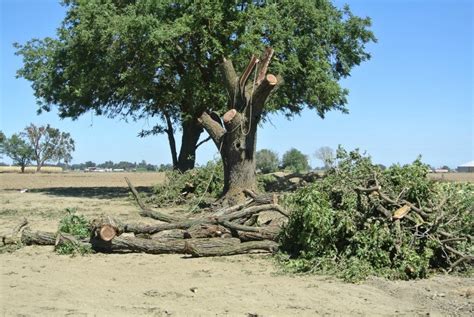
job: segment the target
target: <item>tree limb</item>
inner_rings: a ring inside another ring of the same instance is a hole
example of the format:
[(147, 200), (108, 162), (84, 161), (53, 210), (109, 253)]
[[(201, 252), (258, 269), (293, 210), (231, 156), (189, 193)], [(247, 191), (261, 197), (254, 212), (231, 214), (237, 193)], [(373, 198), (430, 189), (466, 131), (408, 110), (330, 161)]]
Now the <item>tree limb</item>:
[(211, 138), (214, 142), (218, 149), (219, 148), (222, 141), (222, 139), (226, 131), (225, 130), (220, 124), (213, 119), (212, 118), (207, 112), (203, 112), (201, 116), (198, 119), (199, 122), (204, 128), (208, 133)]
[[(223, 61), (220, 66), (222, 74), (224, 81), (224, 85), (229, 95), (232, 104), (233, 100), (235, 100), (236, 96), (235, 95), (237, 91), (238, 87), (237, 86), (238, 77), (235, 71), (232, 61), (225, 58), (224, 57)], [(234, 106), (233, 103), (232, 106)]]

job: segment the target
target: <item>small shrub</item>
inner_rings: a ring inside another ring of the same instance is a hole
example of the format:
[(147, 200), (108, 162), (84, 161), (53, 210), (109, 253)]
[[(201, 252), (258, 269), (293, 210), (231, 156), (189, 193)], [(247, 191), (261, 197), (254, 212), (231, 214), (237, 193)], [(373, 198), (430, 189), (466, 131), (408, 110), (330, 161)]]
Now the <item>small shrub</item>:
[[(88, 220), (82, 215), (77, 215), (75, 209), (70, 209), (66, 209), (67, 214), (60, 220), (59, 225), (58, 232), (70, 234), (79, 240), (84, 239), (90, 237), (90, 225)], [(55, 250), (59, 254), (66, 254), (71, 255), (80, 254), (82, 255), (93, 252), (90, 247), (68, 241), (57, 246)]]

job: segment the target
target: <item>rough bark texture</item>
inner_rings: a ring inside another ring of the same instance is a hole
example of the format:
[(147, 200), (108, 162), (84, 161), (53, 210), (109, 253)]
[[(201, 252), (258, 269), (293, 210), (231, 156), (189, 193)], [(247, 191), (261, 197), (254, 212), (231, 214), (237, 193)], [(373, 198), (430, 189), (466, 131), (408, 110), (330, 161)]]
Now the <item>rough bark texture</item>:
[(195, 164), (196, 152), (197, 144), (203, 129), (199, 123), (196, 119), (190, 119), (182, 123), (182, 136), (180, 152), (178, 157), (178, 161), (176, 167), (178, 170), (183, 172), (190, 169), (194, 168)]
[(257, 127), (261, 117), (264, 105), (271, 92), (281, 81), (275, 76), (267, 73), (268, 67), (274, 51), (269, 47), (262, 56), (261, 60), (253, 56), (239, 78), (236, 73), (230, 60), (224, 59), (221, 68), (225, 87), (230, 97), (229, 110), (223, 117), (225, 130), (210, 119), (209, 115), (204, 112), (199, 121), (209, 134), (220, 151), (224, 167), (224, 190), (221, 203), (229, 206), (241, 203), (245, 200), (244, 189), (256, 190), (255, 159)]

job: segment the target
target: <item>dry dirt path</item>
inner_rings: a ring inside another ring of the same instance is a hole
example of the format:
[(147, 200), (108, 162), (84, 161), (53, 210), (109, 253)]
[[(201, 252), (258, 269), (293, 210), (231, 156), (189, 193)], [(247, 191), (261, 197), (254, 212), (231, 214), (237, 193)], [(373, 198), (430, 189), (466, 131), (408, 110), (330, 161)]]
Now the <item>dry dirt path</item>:
[[(7, 316), (257, 316), (317, 316), (321, 315), (372, 316), (427, 316), (472, 316), (474, 312), (474, 279), (440, 276), (425, 280), (403, 282), (372, 279), (360, 284), (348, 284), (330, 277), (314, 276), (292, 276), (281, 273), (269, 255), (252, 255), (216, 258), (187, 259), (179, 255), (117, 254), (97, 254), (80, 257), (61, 256), (54, 253), (51, 247), (24, 247), (16, 252), (0, 254), (0, 314)], [(58, 221), (65, 213), (65, 208), (73, 208), (90, 218), (105, 213), (130, 221), (146, 221), (138, 216), (136, 208), (128, 196), (122, 174), (53, 175), (0, 175), (0, 230), (4, 231), (13, 227), (20, 217), (26, 216), (34, 229), (56, 231)], [(162, 178), (159, 174), (129, 175), (137, 186), (145, 188)], [(21, 188), (29, 188), (27, 193), (19, 193)]]

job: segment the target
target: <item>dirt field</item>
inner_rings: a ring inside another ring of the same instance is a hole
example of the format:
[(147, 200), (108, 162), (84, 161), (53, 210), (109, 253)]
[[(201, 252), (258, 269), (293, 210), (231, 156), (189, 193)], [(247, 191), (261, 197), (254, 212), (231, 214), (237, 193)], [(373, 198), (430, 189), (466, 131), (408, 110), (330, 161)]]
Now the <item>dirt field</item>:
[[(394, 282), (375, 278), (360, 284), (348, 284), (330, 277), (318, 276), (292, 276), (281, 273), (269, 255), (255, 255), (190, 259), (179, 255), (115, 254), (97, 254), (73, 257), (56, 255), (50, 247), (24, 247), (13, 253), (0, 254), (0, 314), (7, 316), (293, 316), (343, 315), (376, 316), (412, 315), (457, 316), (472, 316), (474, 312), (474, 279), (445, 276), (437, 276), (427, 280)], [(10, 230), (21, 217), (28, 217), (32, 229), (56, 231), (58, 221), (64, 214), (66, 208), (73, 208), (90, 218), (103, 214), (109, 214), (129, 222), (149, 222), (138, 215), (137, 209), (129, 198), (123, 177), (128, 176), (141, 191), (162, 180), (163, 176), (157, 173), (104, 173), (72, 174), (0, 174), (0, 232)], [(29, 189), (21, 194), (20, 189)]]
[(474, 182), (474, 173), (430, 173), (429, 176), (432, 179), (442, 181), (466, 182)]

